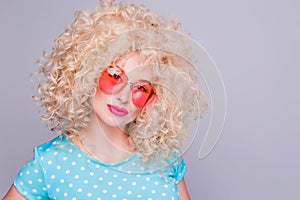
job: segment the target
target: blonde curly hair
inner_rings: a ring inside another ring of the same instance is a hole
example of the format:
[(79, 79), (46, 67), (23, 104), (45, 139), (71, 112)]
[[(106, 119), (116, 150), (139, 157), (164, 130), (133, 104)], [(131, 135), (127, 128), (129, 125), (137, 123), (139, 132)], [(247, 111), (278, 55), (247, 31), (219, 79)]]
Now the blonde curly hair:
[[(163, 29), (178, 32), (179, 24), (165, 18), (158, 16), (141, 5), (120, 3), (115, 3), (111, 0), (107, 2), (100, 1), (96, 11), (92, 12), (79, 11), (75, 12), (75, 20), (54, 42), (50, 53), (44, 52), (42, 57), (38, 60), (40, 80), (38, 87), (38, 96), (33, 97), (45, 109), (40, 118), (47, 123), (54, 132), (65, 134), (69, 138), (78, 134), (80, 130), (85, 128), (89, 121), (89, 116), (92, 110), (91, 99), (94, 96), (100, 74), (106, 67), (120, 56), (132, 51), (137, 51), (142, 55), (147, 57), (156, 76), (155, 85), (157, 96), (151, 106), (146, 106), (135, 120), (125, 127), (129, 135), (129, 143), (132, 151), (142, 154), (143, 161), (147, 162), (159, 154), (163, 157), (168, 157), (174, 152), (178, 151), (183, 144), (186, 136), (187, 122), (186, 120), (188, 116), (199, 118), (208, 105), (199, 87), (199, 78), (188, 61), (177, 55), (163, 50), (144, 48), (144, 44), (150, 42), (154, 46), (162, 42), (167, 43), (166, 38), (161, 32), (156, 36), (144, 31), (138, 32), (145, 29), (158, 30)], [(183, 48), (184, 44), (177, 44)], [(122, 38), (122, 34), (127, 36)]]

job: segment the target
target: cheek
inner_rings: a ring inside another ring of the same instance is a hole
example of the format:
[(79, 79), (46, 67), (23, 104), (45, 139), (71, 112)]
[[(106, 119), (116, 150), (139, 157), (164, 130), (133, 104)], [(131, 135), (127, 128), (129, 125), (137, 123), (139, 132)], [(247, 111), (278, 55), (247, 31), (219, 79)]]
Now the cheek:
[(106, 103), (107, 102), (109, 101), (108, 96), (97, 90), (97, 92), (95, 94), (94, 98), (92, 100), (92, 105), (94, 110), (99, 110), (97, 111), (105, 109)]
[(129, 108), (129, 112), (132, 120), (133, 119), (134, 120), (140, 113), (142, 110), (143, 109), (136, 106), (131, 102)]

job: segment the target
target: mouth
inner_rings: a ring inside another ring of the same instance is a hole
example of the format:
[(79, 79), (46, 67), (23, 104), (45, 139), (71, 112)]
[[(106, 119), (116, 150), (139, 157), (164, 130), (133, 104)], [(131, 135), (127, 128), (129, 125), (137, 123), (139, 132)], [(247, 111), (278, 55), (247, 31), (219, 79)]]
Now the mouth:
[(119, 106), (115, 106), (113, 105), (107, 104), (107, 106), (109, 110), (113, 115), (121, 117), (127, 115), (128, 113), (128, 111), (126, 109), (118, 107)]

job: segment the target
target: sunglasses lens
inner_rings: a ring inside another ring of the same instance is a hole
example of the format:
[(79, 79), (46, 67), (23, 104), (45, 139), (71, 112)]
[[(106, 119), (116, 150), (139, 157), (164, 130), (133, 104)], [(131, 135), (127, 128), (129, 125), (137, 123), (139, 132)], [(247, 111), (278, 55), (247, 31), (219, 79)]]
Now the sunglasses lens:
[(99, 84), (98, 85), (101, 90), (105, 93), (107, 94), (111, 94), (119, 91), (116, 91), (116, 86), (121, 84), (124, 83), (124, 76), (123, 71), (117, 68), (112, 67), (108, 67), (103, 73), (99, 80)]
[(150, 84), (146, 83), (141, 83), (143, 84), (134, 84), (132, 90), (132, 100), (134, 104), (138, 107), (143, 107), (148, 104), (149, 104), (155, 99), (156, 95), (155, 90)]

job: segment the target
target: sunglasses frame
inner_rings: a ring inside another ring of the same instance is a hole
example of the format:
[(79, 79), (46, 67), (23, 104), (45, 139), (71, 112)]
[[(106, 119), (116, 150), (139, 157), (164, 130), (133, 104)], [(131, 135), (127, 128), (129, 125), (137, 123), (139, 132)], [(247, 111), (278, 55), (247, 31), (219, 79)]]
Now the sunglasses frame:
[[(124, 71), (124, 70), (119, 67), (115, 65), (110, 65), (103, 71), (98, 81), (98, 89), (99, 89), (106, 94), (116, 94), (120, 92), (125, 86), (129, 84), (130, 85), (131, 95), (131, 99), (134, 104), (138, 107), (143, 107), (153, 102), (153, 101), (156, 97), (156, 91), (151, 82), (143, 80), (135, 82), (133, 82), (129, 81), (128, 77)], [(150, 86), (151, 88), (146, 100), (142, 100), (143, 96), (142, 98), (141, 91), (134, 92), (135, 85), (142, 86), (144, 91), (148, 89), (145, 86), (146, 84)], [(116, 79), (106, 80), (105, 81), (105, 76), (113, 77), (113, 75)], [(113, 72), (109, 72), (109, 68), (114, 70)], [(120, 87), (119, 89), (115, 89), (118, 84)], [(146, 83), (144, 84), (138, 84), (140, 83)], [(143, 102), (138, 102), (141, 101)]]

